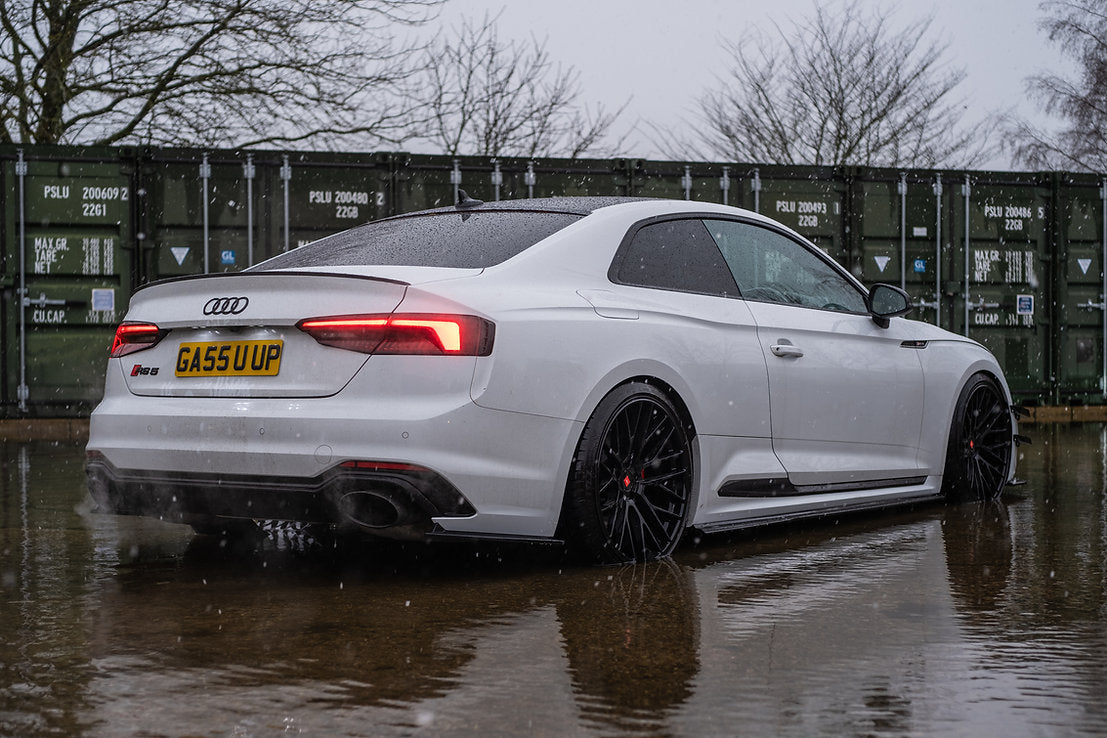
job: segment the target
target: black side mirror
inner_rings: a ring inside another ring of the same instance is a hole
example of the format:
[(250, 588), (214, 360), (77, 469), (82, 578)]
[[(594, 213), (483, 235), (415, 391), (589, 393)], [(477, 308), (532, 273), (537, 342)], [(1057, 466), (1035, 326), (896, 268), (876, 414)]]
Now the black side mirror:
[(869, 290), (868, 301), (869, 311), (873, 319), (880, 327), (885, 328), (889, 327), (889, 318), (908, 314), (914, 307), (910, 297), (903, 289), (887, 284), (876, 284)]

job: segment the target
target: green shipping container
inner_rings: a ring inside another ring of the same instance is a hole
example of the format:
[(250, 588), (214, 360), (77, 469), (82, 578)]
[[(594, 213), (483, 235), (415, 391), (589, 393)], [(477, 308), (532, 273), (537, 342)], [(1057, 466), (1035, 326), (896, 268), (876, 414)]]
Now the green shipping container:
[(623, 160), (602, 161), (543, 159), (536, 161), (524, 158), (449, 157), (425, 155), (397, 154), (393, 179), (395, 212), (407, 212), (454, 205), (457, 190), (464, 190), (471, 198), (487, 201), (576, 196), (617, 196), (630, 194), (631, 177), (627, 170), (634, 164)]
[(176, 276), (240, 270), (265, 257), (261, 245), (267, 235), (261, 226), (268, 221), (260, 204), (267, 201), (257, 176), (258, 166), (249, 171), (252, 159), (222, 152), (217, 157), (190, 150), (159, 151), (142, 164), (143, 194), (139, 217), (142, 224), (142, 280), (146, 282)]
[[(274, 163), (266, 172), (277, 176), (268, 178), (271, 221), (270, 232), (277, 236), (270, 246), (271, 255), (301, 246), (318, 239), (391, 214), (391, 160), (390, 156), (321, 154), (293, 155)], [(287, 191), (287, 211), (284, 205)]]
[(946, 290), (956, 296), (952, 329), (982, 343), (995, 355), (1003, 369), (1013, 392), (1021, 396), (1040, 397), (1049, 393), (1052, 378), (1050, 256), (1052, 219), (1050, 183), (1035, 175), (994, 175), (979, 173), (947, 187), (948, 202), (952, 207), (952, 274)]
[(679, 162), (635, 162), (633, 186), (633, 193), (637, 196), (687, 200), (737, 205), (740, 199), (741, 178), (751, 172), (750, 168), (737, 165), (724, 165), (700, 163), (686, 164)]
[(948, 272), (949, 253), (948, 226), (942, 222), (943, 214), (938, 206), (938, 198), (944, 190), (941, 174), (929, 172), (895, 173), (886, 171), (865, 172), (856, 180), (854, 209), (859, 215), (857, 234), (860, 240), (861, 276), (865, 284), (886, 283), (900, 286), (910, 294), (916, 307), (909, 317), (949, 328), (952, 302), (942, 297), (941, 280)]
[(4, 318), (5, 347), (3, 372), (5, 413), (71, 415), (86, 414), (102, 395), (107, 357), (116, 323), (125, 311), (131, 293), (133, 240), (132, 229), (134, 199), (133, 168), (122, 149), (91, 150), (62, 147), (38, 147), (22, 160), (18, 151), (3, 151), (5, 185), (3, 238), (5, 291), (13, 295), (6, 308)]
[(761, 167), (754, 169), (741, 188), (742, 200), (736, 205), (758, 212), (786, 225), (809, 239), (842, 265), (858, 276), (860, 267), (852, 256), (846, 233), (848, 196), (848, 183), (844, 171), (828, 168)]
[(1104, 255), (1107, 251), (1107, 235), (1104, 230), (1105, 193), (1101, 181), (1095, 176), (1059, 175), (1055, 196), (1059, 220), (1056, 255), (1058, 269), (1055, 338), (1058, 361), (1057, 370), (1061, 397), (1066, 401), (1101, 402), (1107, 397), (1107, 366), (1104, 354), (1105, 321), (1104, 298)]

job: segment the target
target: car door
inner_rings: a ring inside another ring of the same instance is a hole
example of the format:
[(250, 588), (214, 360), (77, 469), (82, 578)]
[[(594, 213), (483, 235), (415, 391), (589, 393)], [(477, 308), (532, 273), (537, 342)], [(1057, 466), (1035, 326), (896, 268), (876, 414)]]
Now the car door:
[[(785, 472), (772, 450), (767, 375), (755, 324), (747, 302), (740, 299), (729, 267), (700, 218), (659, 218), (637, 224), (625, 237), (608, 275), (612, 282), (623, 287), (616, 293), (594, 290), (581, 293), (603, 317), (627, 318), (622, 334), (632, 338), (651, 355), (674, 368), (686, 389), (684, 399), (695, 417), (697, 443), (703, 486), (712, 492), (729, 483), (782, 478)], [(700, 507), (719, 504), (718, 498), (708, 494), (699, 499)], [(643, 325), (637, 333), (635, 323)]]
[(729, 264), (757, 325), (757, 335), (767, 364), (773, 448), (787, 472), (790, 482), (802, 491), (827, 491), (915, 481), (927, 471), (920, 468), (918, 451), (924, 398), (921, 361), (902, 321), (893, 321), (887, 329), (879, 326), (868, 313), (865, 294), (822, 253), (784, 233), (759, 224), (712, 219), (706, 223)]

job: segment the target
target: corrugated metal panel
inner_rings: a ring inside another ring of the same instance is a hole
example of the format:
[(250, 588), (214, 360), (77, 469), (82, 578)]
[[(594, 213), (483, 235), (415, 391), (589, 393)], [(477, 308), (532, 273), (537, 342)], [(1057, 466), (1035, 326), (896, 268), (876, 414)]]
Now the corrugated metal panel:
[(1056, 256), (1058, 265), (1056, 322), (1054, 330), (1058, 356), (1058, 390), (1065, 398), (1096, 402), (1103, 401), (1106, 387), (1104, 383), (1107, 367), (1104, 362), (1104, 258), (1105, 241), (1103, 212), (1105, 205), (1103, 185), (1098, 178), (1066, 176), (1058, 185), (1056, 197), (1058, 219)]
[(4, 199), (5, 291), (12, 295), (5, 317), (4, 404), (22, 413), (74, 414), (87, 412), (102, 395), (105, 360), (115, 325), (124, 312), (132, 289), (133, 166), (118, 150), (92, 151), (45, 147), (4, 160), (4, 181), (17, 190), (22, 183), (23, 198), (10, 191)]
[(994, 353), (1003, 367), (1013, 393), (1038, 397), (1049, 393), (1052, 383), (1052, 362), (1050, 332), (1053, 311), (1051, 299), (1051, 189), (1048, 181), (1035, 175), (1019, 176), (978, 173), (962, 176), (962, 180), (950, 194), (952, 206), (953, 264), (949, 291), (957, 294), (952, 324), (955, 331), (978, 340)]

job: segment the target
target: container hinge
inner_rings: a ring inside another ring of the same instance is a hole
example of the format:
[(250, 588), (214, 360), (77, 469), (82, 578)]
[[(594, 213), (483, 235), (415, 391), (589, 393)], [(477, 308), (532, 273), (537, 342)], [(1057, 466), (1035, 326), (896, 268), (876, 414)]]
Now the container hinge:
[(1029, 417), (1031, 413), (1026, 407), (1018, 405), (1012, 405), (1010, 409), (1012, 413), (1016, 418), (1020, 418)]
[(1020, 434), (1014, 434), (1014, 440), (1017, 446), (1032, 445), (1032, 440), (1027, 436)]

